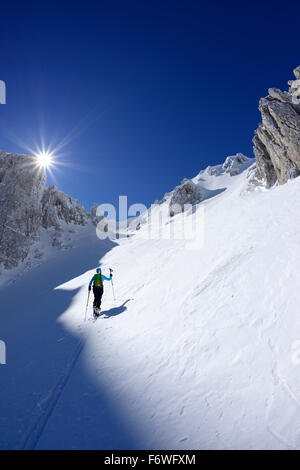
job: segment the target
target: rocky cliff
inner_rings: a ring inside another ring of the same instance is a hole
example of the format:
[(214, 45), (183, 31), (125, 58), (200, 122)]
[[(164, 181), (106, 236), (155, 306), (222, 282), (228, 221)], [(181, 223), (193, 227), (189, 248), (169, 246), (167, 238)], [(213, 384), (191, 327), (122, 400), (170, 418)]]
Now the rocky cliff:
[(269, 94), (266, 98), (262, 98), (259, 104), (262, 120), (257, 129), (253, 141), (257, 169), (256, 176), (265, 182), (269, 188), (276, 183), (282, 184), (286, 183), (288, 179), (296, 177), (300, 174), (300, 66), (293, 71), (296, 79), (288, 82), (289, 88), (288, 92), (283, 92), (275, 88), (268, 89)]
[[(180, 185), (175, 188), (170, 195), (169, 210), (169, 214), (171, 217), (183, 211), (185, 204), (195, 204), (207, 197), (207, 191), (201, 187), (201, 181), (196, 183), (195, 181), (185, 178)], [(198, 174), (200, 175), (205, 172), (211, 176), (219, 176), (223, 174), (226, 174), (230, 176), (235, 176), (239, 174), (247, 168), (253, 163), (253, 159), (246, 156), (241, 153), (234, 155), (228, 156), (223, 164), (208, 167)], [(161, 202), (165, 201), (168, 195), (166, 194)]]
[(26, 258), (32, 245), (39, 240), (41, 228), (47, 229), (52, 228), (52, 244), (60, 247), (59, 238), (62, 224), (87, 225), (90, 216), (78, 201), (63, 193), (55, 187), (46, 188), (46, 175), (44, 170), (38, 169), (34, 164), (31, 156), (11, 154), (0, 151), (0, 266), (9, 269), (15, 267)]

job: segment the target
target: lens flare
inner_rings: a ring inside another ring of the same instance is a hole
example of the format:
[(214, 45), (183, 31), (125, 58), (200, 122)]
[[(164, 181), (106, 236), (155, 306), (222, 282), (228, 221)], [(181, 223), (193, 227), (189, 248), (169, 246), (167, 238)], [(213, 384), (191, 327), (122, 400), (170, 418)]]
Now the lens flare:
[(53, 163), (54, 161), (53, 154), (46, 151), (42, 151), (42, 152), (36, 154), (37, 164), (40, 168), (44, 168), (46, 169), (50, 167)]

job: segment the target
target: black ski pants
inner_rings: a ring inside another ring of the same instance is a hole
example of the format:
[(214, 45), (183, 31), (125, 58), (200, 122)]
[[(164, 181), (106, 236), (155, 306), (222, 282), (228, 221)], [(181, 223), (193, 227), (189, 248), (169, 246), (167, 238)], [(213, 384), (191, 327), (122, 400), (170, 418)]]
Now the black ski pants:
[(93, 286), (94, 300), (93, 306), (99, 309), (101, 305), (101, 303), (103, 292), (103, 286)]

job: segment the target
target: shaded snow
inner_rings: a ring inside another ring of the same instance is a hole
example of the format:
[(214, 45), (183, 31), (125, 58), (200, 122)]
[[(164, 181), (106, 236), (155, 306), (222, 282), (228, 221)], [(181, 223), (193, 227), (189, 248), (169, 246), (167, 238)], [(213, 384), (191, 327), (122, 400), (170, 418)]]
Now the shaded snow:
[[(199, 211), (204, 206), (204, 246), (198, 250), (188, 250), (181, 240), (145, 240), (146, 223), (131, 237), (115, 244), (98, 242), (92, 229), (86, 228), (76, 248), (35, 269), (11, 286), (1, 290), (1, 338), (7, 342), (7, 365), (0, 368), (2, 387), (0, 391), (0, 448), (76, 448), (271, 449), (300, 448), (300, 390), (299, 367), (292, 359), (296, 342), (299, 338), (300, 320), (299, 314), (300, 292), (298, 287), (299, 241), (298, 225), (300, 178), (267, 191), (259, 187), (249, 192), (246, 172), (232, 177), (222, 171), (217, 177), (206, 170), (192, 180), (208, 191), (217, 191), (197, 206)], [(84, 322), (87, 285), (100, 258), (104, 269), (114, 267), (117, 302), (113, 302), (110, 284), (105, 285), (103, 316), (95, 322)], [(168, 225), (168, 198), (166, 198), (164, 223)], [(171, 219), (175, 225), (179, 219), (175, 216)]]

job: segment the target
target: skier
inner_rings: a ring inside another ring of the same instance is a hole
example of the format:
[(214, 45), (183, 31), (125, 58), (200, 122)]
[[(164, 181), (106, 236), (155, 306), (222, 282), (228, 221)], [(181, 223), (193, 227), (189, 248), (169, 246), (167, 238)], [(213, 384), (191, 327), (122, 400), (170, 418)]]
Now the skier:
[(103, 280), (110, 281), (112, 280), (112, 274), (110, 271), (110, 278), (107, 277), (102, 274), (101, 268), (97, 268), (96, 273), (92, 278), (89, 284), (88, 290), (91, 291), (91, 288), (93, 284), (94, 301), (93, 305), (94, 309), (94, 315), (95, 317), (99, 316), (100, 312), (101, 301), (103, 293)]

